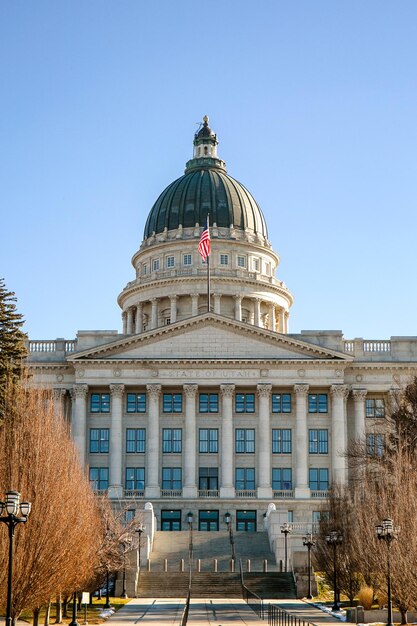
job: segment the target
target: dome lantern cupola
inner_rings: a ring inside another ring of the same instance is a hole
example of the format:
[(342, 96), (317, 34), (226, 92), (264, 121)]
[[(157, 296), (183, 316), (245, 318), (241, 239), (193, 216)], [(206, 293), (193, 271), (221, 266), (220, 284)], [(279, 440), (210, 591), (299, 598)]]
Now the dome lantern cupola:
[(208, 125), (209, 120), (208, 116), (204, 116), (203, 120), (203, 124), (199, 131), (195, 135), (193, 145), (194, 143), (194, 158), (207, 157), (217, 158), (217, 149), (218, 141), (216, 135)]

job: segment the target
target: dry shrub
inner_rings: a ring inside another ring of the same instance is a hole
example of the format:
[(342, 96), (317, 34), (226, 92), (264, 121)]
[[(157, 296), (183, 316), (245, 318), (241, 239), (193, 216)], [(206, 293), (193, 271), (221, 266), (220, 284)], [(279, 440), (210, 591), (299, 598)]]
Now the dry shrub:
[(388, 598), (386, 592), (379, 590), (378, 590), (376, 598), (377, 600), (379, 609), (381, 609), (388, 604)]
[(358, 594), (358, 604), (366, 610), (370, 610), (372, 608), (374, 593), (373, 589), (367, 586), (361, 588)]

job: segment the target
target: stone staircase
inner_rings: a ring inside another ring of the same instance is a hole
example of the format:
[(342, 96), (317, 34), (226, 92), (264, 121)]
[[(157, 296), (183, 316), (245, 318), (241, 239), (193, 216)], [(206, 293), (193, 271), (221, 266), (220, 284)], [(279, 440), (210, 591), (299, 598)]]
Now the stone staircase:
[[(238, 532), (234, 534), (236, 561), (236, 569), (234, 573), (230, 573), (231, 550), (229, 532), (211, 532), (193, 531), (192, 597), (241, 597), (241, 588), (239, 568), (239, 559), (242, 560), (245, 584), (250, 590), (264, 598), (296, 598), (296, 591), (292, 574), (280, 573), (270, 548), (267, 534), (262, 532), (258, 533)], [(150, 572), (142, 566), (137, 593), (138, 597), (185, 597), (188, 591), (189, 575), (189, 533), (185, 531), (175, 532), (158, 531), (155, 535), (153, 551), (150, 560)], [(217, 560), (217, 572), (213, 571), (213, 559)], [(263, 572), (264, 560), (267, 560), (267, 572)], [(250, 572), (246, 571), (248, 558), (250, 561)], [(167, 563), (167, 571), (165, 571), (165, 559)], [(184, 572), (181, 563), (182, 559), (184, 564)], [(197, 570), (200, 562), (200, 571)]]

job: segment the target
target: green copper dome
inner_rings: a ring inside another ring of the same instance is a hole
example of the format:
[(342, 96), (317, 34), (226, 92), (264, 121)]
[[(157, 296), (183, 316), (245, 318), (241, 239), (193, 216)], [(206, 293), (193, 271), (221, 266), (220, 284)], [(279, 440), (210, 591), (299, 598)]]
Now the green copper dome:
[(208, 125), (208, 118), (205, 116), (203, 125), (194, 138), (194, 156), (186, 165), (185, 174), (173, 182), (162, 192), (149, 213), (144, 232), (144, 238), (146, 239), (165, 230), (175, 230), (179, 228), (193, 228), (196, 224), (205, 225), (209, 213), (210, 224), (220, 227), (248, 230), (267, 239), (267, 227), (261, 210), (256, 201), (247, 189), (240, 183), (227, 174), (224, 162), (217, 157), (217, 137)]

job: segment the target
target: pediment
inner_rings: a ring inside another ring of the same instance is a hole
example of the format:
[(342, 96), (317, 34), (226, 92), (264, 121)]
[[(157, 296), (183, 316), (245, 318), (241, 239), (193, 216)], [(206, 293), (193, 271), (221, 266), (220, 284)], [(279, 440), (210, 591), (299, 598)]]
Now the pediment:
[(280, 334), (211, 313), (208, 313), (138, 335), (134, 335), (72, 355), (68, 360), (77, 362), (87, 360), (127, 360), (219, 360), (319, 360), (350, 361), (351, 357), (344, 354)]

